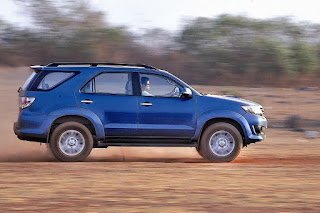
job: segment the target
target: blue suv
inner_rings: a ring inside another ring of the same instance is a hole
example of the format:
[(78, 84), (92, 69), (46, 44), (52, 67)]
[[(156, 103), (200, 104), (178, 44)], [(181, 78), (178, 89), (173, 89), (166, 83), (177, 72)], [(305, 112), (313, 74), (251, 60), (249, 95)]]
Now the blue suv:
[(46, 66), (31, 66), (34, 72), (19, 90), (20, 110), (18, 121), (14, 125), (14, 133), (22, 140), (48, 143), (55, 157), (61, 161), (82, 161), (90, 154), (92, 148), (105, 148), (109, 146), (159, 146), (182, 147), (196, 147), (200, 155), (209, 161), (220, 162), (230, 162), (236, 158), (243, 146), (260, 141), (265, 138), (264, 130), (267, 126), (267, 121), (264, 115), (264, 110), (259, 104), (234, 97), (207, 95), (201, 94), (184, 82), (166, 71), (142, 64), (92, 63), (52, 63)]

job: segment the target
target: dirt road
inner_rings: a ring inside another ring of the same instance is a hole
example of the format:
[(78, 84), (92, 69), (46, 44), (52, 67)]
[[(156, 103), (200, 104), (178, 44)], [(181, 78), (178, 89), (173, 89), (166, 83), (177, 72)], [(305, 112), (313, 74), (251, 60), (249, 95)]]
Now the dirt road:
[[(18, 71), (19, 75), (2, 73), (0, 77), (0, 116), (0, 211), (34, 211), (55, 212), (59, 211), (102, 212), (190, 212), (198, 211), (209, 212), (243, 212), (247, 211), (262, 212), (320, 212), (320, 185), (319, 181), (320, 173), (320, 139), (305, 139), (303, 133), (293, 132), (282, 129), (267, 129), (267, 141), (251, 145), (243, 149), (240, 155), (234, 162), (227, 164), (214, 164), (206, 162), (200, 158), (195, 149), (191, 148), (123, 148), (113, 147), (106, 149), (94, 150), (86, 162), (76, 163), (61, 163), (56, 161), (46, 147), (39, 144), (19, 141), (12, 132), (12, 123), (16, 120), (17, 112), (17, 105), (16, 89), (24, 80), (23, 72)], [(265, 102), (270, 103), (268, 98)]]

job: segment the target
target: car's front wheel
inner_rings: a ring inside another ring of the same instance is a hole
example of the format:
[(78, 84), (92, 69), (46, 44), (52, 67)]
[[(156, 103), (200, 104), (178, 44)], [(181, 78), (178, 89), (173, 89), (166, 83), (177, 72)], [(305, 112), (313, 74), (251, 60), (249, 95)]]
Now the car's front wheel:
[(93, 138), (91, 133), (87, 127), (80, 123), (74, 122), (68, 122), (61, 124), (57, 127), (56, 127), (51, 135), (50, 142), (50, 147), (54, 155), (58, 160), (63, 161), (80, 161), (85, 159), (90, 153), (92, 149), (93, 145)]
[(200, 142), (198, 151), (201, 156), (210, 161), (217, 162), (229, 162), (235, 159), (239, 154), (241, 150), (243, 141), (240, 133), (237, 128), (232, 125), (228, 123), (218, 122), (220, 123), (215, 123), (206, 128), (202, 135)]

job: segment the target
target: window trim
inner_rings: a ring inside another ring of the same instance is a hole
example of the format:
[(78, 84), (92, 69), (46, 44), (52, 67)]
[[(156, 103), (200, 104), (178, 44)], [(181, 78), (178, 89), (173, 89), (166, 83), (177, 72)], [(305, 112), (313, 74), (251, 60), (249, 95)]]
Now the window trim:
[[(133, 80), (133, 74), (132, 72), (118, 71), (106, 72), (108, 71), (102, 71), (104, 72), (100, 72), (95, 75), (87, 81), (86, 82), (80, 89), (79, 92), (83, 94), (94, 94), (107, 95), (111, 95), (128, 96), (136, 96), (135, 93), (133, 85), (134, 78)], [(99, 76), (99, 75), (106, 74), (112, 74), (110, 73), (123, 74), (130, 74), (131, 76), (131, 81), (132, 93), (131, 95), (125, 94), (105, 93), (103, 92), (96, 92), (95, 78)], [(83, 92), (83, 88), (90, 82), (93, 80), (94, 82), (94, 92), (91, 93)]]
[[(30, 87), (29, 91), (33, 91), (46, 92), (51, 91), (68, 81), (73, 78), (77, 75), (80, 74), (80, 71), (73, 71), (55, 70), (51, 70), (49, 71), (42, 71), (38, 76)], [(51, 74), (52, 73), (71, 73), (73, 74), (64, 80), (60, 82), (53, 87), (49, 89), (45, 90), (43, 89), (39, 89), (38, 87), (40, 83), (47, 75)]]
[(181, 95), (178, 97), (174, 97), (158, 96), (144, 96), (142, 95), (141, 86), (141, 76), (142, 74), (147, 75), (152, 75), (159, 76), (163, 78), (167, 78), (178, 85), (179, 87), (180, 85), (180, 89), (184, 89), (185, 87), (175, 80), (167, 76), (161, 74), (155, 73), (148, 73), (144, 72), (140, 72), (138, 73), (139, 79), (138, 77), (139, 89), (139, 96), (143, 97), (160, 98), (176, 98), (181, 99)]

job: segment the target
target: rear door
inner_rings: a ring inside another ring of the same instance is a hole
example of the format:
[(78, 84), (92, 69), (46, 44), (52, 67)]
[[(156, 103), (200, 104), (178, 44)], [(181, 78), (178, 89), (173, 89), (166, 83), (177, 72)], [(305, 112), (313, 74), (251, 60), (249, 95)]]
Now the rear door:
[(81, 108), (86, 108), (98, 115), (104, 126), (106, 136), (132, 136), (136, 135), (138, 106), (138, 97), (133, 94), (132, 79), (132, 74), (124, 72), (105, 72), (96, 76), (85, 85), (77, 95), (77, 99)]
[(139, 75), (141, 91), (138, 102), (139, 102), (138, 136), (145, 136), (157, 138), (181, 138), (190, 139), (194, 135), (196, 122), (195, 105), (195, 98), (193, 97), (189, 99), (180, 98), (183, 87), (171, 79), (165, 76), (154, 74), (146, 74), (140, 73)]

